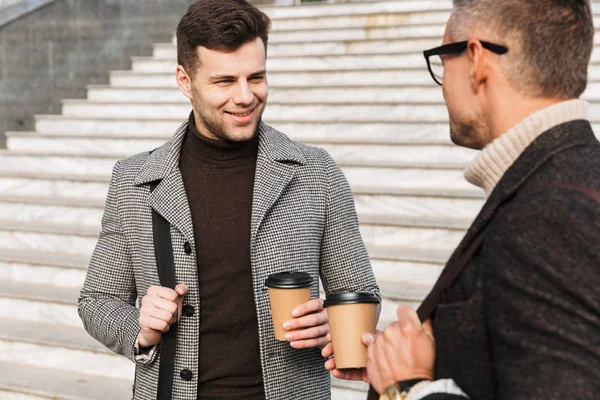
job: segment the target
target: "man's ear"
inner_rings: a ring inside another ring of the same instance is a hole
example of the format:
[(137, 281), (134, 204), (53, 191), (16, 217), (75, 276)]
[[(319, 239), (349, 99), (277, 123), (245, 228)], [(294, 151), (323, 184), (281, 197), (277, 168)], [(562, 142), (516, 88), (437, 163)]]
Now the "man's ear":
[(176, 79), (178, 86), (183, 94), (189, 99), (191, 100), (193, 96), (192, 95), (192, 79), (185, 70), (185, 69), (182, 65), (178, 65), (176, 71)]
[(466, 52), (471, 62), (470, 79), (472, 87), (475, 93), (478, 93), (481, 89), (482, 85), (487, 81), (489, 74), (489, 54), (485, 50), (479, 40), (473, 40), (469, 40)]

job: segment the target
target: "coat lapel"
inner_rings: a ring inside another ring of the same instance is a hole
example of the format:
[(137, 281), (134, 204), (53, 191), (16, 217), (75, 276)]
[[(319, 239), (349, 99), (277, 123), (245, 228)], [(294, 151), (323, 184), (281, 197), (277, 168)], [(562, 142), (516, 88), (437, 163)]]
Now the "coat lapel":
[(556, 154), (574, 147), (598, 144), (589, 122), (582, 120), (577, 120), (556, 126), (539, 136), (523, 153), (504, 175), (492, 193), (463, 239), (447, 263), (440, 278), (419, 309), (419, 315), (423, 320), (429, 317), (437, 304), (437, 300), (441, 293), (449, 284), (448, 280), (444, 279), (444, 275), (458, 276), (469, 262), (471, 257), (482, 242), (483, 231), (501, 205), (510, 200), (533, 173)]
[(297, 166), (306, 164), (305, 157), (295, 144), (286, 136), (267, 125), (262, 123), (259, 127), (259, 147), (254, 187), (251, 226), (251, 243), (253, 244), (259, 229), (266, 215), (280, 197), (295, 175)]
[(150, 154), (135, 181), (135, 185), (141, 185), (156, 181), (161, 181), (148, 198), (148, 204), (172, 225), (183, 234), (187, 241), (194, 245), (193, 224), (191, 214), (182, 176), (179, 167), (179, 159), (182, 145), (187, 129), (188, 123), (184, 122), (170, 141)]

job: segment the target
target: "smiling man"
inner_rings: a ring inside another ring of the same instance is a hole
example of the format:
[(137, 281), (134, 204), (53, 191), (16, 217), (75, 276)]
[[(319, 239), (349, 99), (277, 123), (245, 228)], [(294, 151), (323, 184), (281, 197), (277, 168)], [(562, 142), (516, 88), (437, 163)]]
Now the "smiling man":
[[(330, 399), (330, 375), (323, 367), (320, 352), (329, 331), (327, 314), (319, 297), (319, 277), (326, 292), (367, 292), (380, 296), (360, 232), (351, 190), (342, 172), (325, 151), (293, 142), (286, 136), (261, 121), (268, 95), (266, 63), (269, 17), (243, 0), (202, 0), (192, 4), (177, 28), (178, 66), (176, 72), (178, 86), (193, 106), (189, 119), (175, 133), (172, 139), (160, 148), (118, 162), (113, 171), (99, 241), (92, 258), (79, 303), (79, 312), (89, 334), (117, 353), (126, 356), (137, 365), (133, 399), (274, 399), (323, 400)], [(306, 272), (313, 277), (312, 300), (296, 308), (293, 319), (284, 323), (287, 341), (275, 341), (264, 280), (271, 274), (290, 270)]]

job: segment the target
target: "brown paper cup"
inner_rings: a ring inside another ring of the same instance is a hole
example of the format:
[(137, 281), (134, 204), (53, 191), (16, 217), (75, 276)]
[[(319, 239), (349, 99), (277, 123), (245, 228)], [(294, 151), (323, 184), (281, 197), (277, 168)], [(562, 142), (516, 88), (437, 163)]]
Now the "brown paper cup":
[(271, 307), (271, 312), (274, 330), (275, 339), (283, 341), (285, 340), (284, 336), (288, 331), (283, 330), (283, 322), (293, 319), (292, 314), (293, 309), (302, 304), (310, 300), (311, 296), (311, 287), (306, 288), (294, 289), (280, 289), (268, 288)]
[(336, 368), (340, 369), (361, 368), (366, 367), (367, 359), (367, 349), (362, 342), (362, 335), (365, 333), (375, 333), (376, 329), (378, 304), (374, 302), (368, 303), (358, 303), (330, 305), (327, 308), (331, 335)]
[(283, 330), (283, 322), (293, 319), (292, 312), (294, 308), (309, 301), (311, 297), (311, 290), (313, 279), (309, 274), (300, 272), (284, 272), (269, 276), (265, 283), (268, 289), (275, 339), (285, 341), (285, 335), (288, 331)]

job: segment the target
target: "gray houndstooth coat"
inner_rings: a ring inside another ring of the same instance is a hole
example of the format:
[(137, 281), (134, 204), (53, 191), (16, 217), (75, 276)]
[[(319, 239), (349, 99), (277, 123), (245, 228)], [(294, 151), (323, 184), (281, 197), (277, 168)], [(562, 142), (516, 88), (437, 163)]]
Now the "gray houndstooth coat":
[[(264, 282), (268, 275), (290, 269), (308, 272), (316, 279), (311, 293), (314, 299), (319, 296), (318, 277), (327, 293), (358, 291), (380, 295), (360, 233), (351, 190), (341, 171), (326, 151), (292, 142), (289, 137), (262, 123), (259, 128), (260, 140), (254, 189), (251, 228), (251, 257), (255, 304), (257, 308), (261, 359), (266, 397), (275, 400), (325, 400), (330, 398), (330, 378), (318, 349), (292, 349), (287, 343), (274, 340), (267, 293), (264, 288)], [(146, 152), (118, 162), (113, 171), (98, 243), (93, 254), (79, 301), (79, 313), (88, 332), (96, 339), (116, 353), (127, 357), (137, 365), (133, 398), (141, 400), (155, 399), (160, 359), (160, 346), (148, 357), (134, 356), (134, 346), (139, 330), (139, 310), (136, 306), (151, 285), (160, 285), (153, 247), (152, 208), (170, 222), (177, 283), (185, 283), (190, 287), (183, 303), (199, 308), (199, 294), (195, 251), (187, 256), (183, 248), (187, 241), (195, 250), (192, 219), (178, 163), (181, 147), (187, 128), (184, 122), (169, 142), (151, 153)], [(173, 400), (196, 400), (197, 384), (199, 328), (201, 322), (197, 314), (181, 319), (177, 340)], [(184, 368), (193, 372), (193, 379), (185, 382), (179, 375)], [(148, 184), (157, 180), (161, 181), (151, 194)]]

